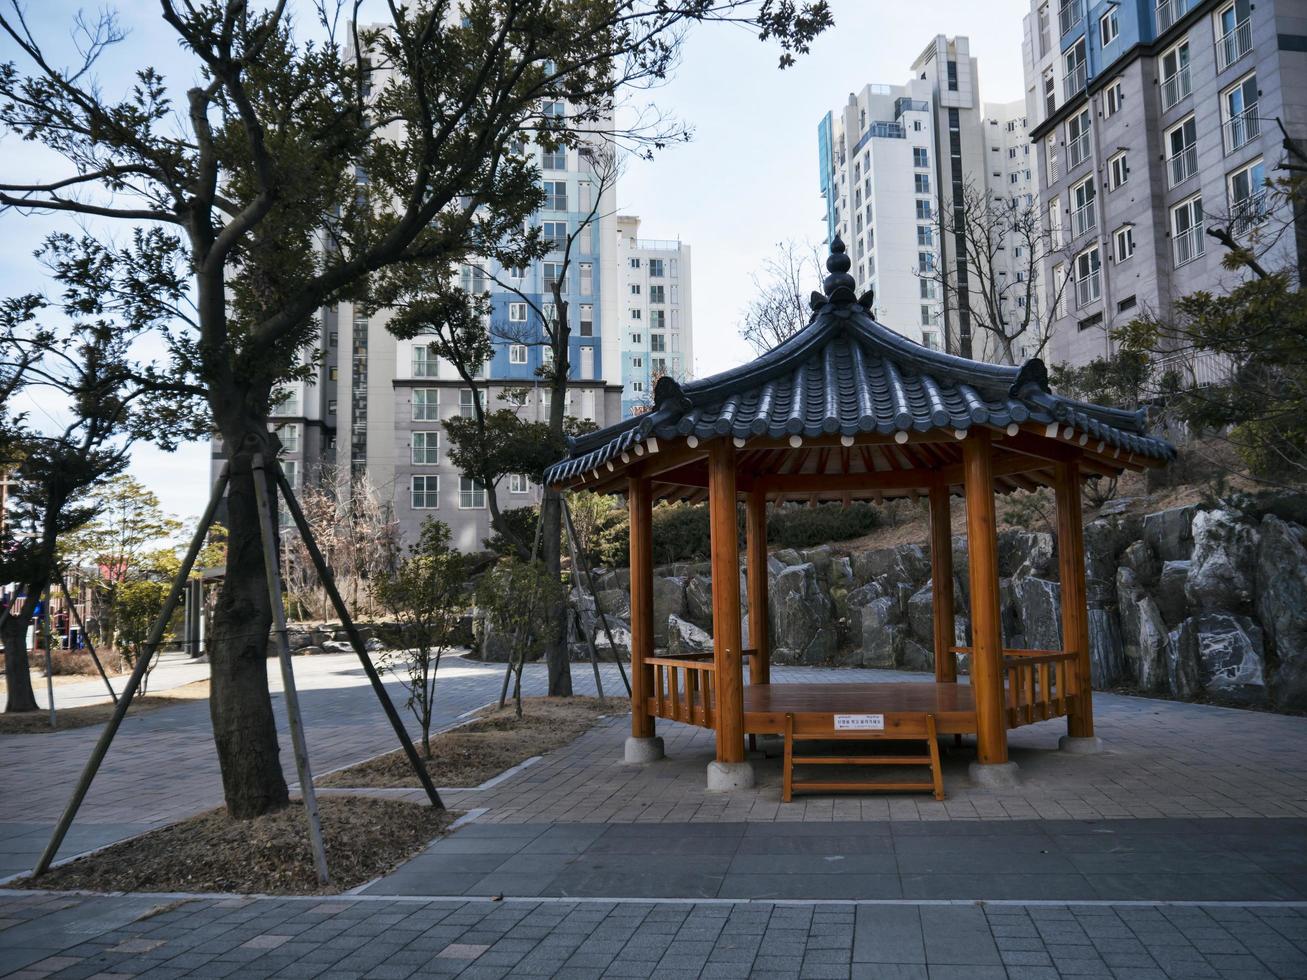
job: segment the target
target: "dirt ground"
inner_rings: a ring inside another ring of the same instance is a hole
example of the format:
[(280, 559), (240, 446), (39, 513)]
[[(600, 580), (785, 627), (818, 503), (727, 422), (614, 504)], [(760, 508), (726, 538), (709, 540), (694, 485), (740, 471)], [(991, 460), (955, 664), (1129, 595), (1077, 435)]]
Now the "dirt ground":
[[(115, 708), (112, 702), (60, 708), (57, 695), (55, 700), (57, 729), (51, 729), (48, 710), (15, 714), (0, 712), (0, 734), (36, 734), (103, 724), (110, 718)], [(167, 690), (167, 694), (136, 696), (129, 709), (129, 714), (151, 711), (189, 701), (207, 699), (209, 695), (209, 681), (205, 679)]]
[[(629, 700), (610, 697), (601, 703), (597, 698), (580, 696), (568, 698), (523, 698), (523, 718), (518, 720), (511, 702), (503, 711), (491, 708), (463, 727), (433, 737), (427, 768), (435, 785), (445, 787), (473, 787), (528, 759), (569, 743), (590, 728), (599, 717), (629, 712)], [(315, 782), (325, 787), (373, 788), (419, 787), (418, 779), (402, 751), (397, 751), (322, 777)]]
[(106, 891), (225, 892), (276, 894), (333, 894), (361, 884), (390, 871), (447, 829), (458, 814), (411, 802), (354, 796), (336, 796), (318, 800), (331, 882), (326, 888), (317, 882), (302, 804), (297, 801), (286, 809), (248, 821), (233, 821), (222, 807), (130, 840), (53, 869), (36, 881), (26, 877), (7, 885), (16, 889), (37, 885), (48, 889)]

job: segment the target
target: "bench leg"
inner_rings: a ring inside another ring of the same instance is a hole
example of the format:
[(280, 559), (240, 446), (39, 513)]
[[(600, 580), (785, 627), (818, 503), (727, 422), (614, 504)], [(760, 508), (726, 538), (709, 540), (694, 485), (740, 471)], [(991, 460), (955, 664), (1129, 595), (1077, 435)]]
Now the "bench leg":
[(793, 767), (793, 748), (794, 718), (793, 714), (786, 714), (783, 771), (782, 802), (789, 803), (792, 799)]
[(944, 797), (939, 747), (935, 720), (933, 715), (927, 714), (926, 719), (931, 772), (935, 799), (942, 801)]

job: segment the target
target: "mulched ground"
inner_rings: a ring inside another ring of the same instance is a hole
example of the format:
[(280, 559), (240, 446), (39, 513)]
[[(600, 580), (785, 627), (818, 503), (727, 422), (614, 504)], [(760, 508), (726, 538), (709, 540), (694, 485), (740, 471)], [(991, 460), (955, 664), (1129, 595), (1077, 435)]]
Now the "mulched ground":
[(374, 879), (397, 866), (445, 831), (458, 814), (411, 802), (351, 796), (318, 799), (331, 882), (326, 888), (317, 883), (302, 804), (298, 800), (284, 810), (247, 821), (231, 821), (222, 807), (111, 847), (48, 872), (39, 879), (23, 878), (6, 887), (98, 891), (229, 892), (271, 894), (334, 894)]
[[(517, 719), (511, 703), (502, 710), (490, 709), (467, 725), (431, 738), (432, 758), (426, 764), (434, 785), (448, 787), (474, 787), (529, 758), (568, 744), (591, 727), (601, 717), (628, 712), (628, 699), (610, 697), (601, 703), (598, 698), (577, 696), (568, 698), (523, 698), (523, 719)], [(418, 787), (418, 780), (402, 750), (318, 778), (317, 784), (326, 787), (373, 788)]]
[[(115, 704), (108, 702), (64, 708), (60, 706), (57, 688), (55, 698), (57, 728), (51, 728), (48, 710), (42, 709), (36, 712), (0, 713), (0, 734), (38, 734), (104, 724), (114, 712)], [(137, 696), (133, 700), (128, 712), (128, 716), (209, 697), (209, 681), (205, 679), (167, 690), (166, 694)]]

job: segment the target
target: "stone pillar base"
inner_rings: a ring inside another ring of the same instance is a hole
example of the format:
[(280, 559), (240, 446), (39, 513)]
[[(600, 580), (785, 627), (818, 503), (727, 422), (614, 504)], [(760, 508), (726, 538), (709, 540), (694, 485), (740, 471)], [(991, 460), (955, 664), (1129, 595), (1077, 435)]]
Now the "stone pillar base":
[(1071, 754), (1083, 754), (1087, 755), (1100, 753), (1104, 751), (1104, 744), (1101, 738), (1097, 736), (1081, 737), (1064, 735), (1059, 738), (1059, 750)]
[(660, 737), (628, 737), (625, 742), (624, 751), (624, 764), (644, 764), (660, 760), (665, 757), (664, 746), (664, 740)]
[(1004, 763), (984, 764), (975, 761), (969, 765), (969, 776), (973, 785), (993, 789), (1011, 788), (1020, 785), (1020, 773), (1018, 765), (1014, 762), (1010, 761)]
[(748, 762), (730, 763), (714, 761), (707, 765), (706, 789), (710, 792), (729, 792), (750, 789), (755, 786), (755, 774), (752, 764)]

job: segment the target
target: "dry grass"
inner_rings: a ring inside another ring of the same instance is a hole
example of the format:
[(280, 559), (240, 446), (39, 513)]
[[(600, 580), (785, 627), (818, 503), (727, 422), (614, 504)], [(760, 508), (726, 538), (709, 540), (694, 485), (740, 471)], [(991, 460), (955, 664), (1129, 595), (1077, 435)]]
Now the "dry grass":
[(418, 803), (353, 796), (339, 796), (319, 801), (331, 885), (322, 888), (316, 880), (303, 806), (298, 802), (283, 810), (248, 821), (231, 821), (222, 807), (111, 847), (52, 870), (38, 880), (23, 878), (7, 887), (100, 891), (228, 892), (282, 894), (329, 894), (353, 887), (388, 872), (446, 830), (456, 815)]
[[(104, 724), (113, 713), (115, 705), (111, 702), (60, 708), (58, 696), (55, 697), (57, 729), (51, 729), (48, 710), (19, 713), (0, 713), (0, 734), (37, 734)], [(155, 710), (209, 697), (209, 681), (205, 679), (170, 689), (165, 694), (137, 696), (130, 706), (129, 715)]]
[[(610, 697), (603, 704), (596, 698), (579, 696), (568, 698), (523, 698), (524, 717), (518, 720), (511, 704), (503, 710), (489, 709), (467, 725), (431, 738), (432, 758), (426, 766), (436, 786), (473, 787), (528, 759), (567, 744), (589, 729), (599, 717), (629, 711), (628, 700)], [(402, 750), (324, 776), (316, 782), (325, 787), (376, 788), (417, 787), (419, 782)]]

